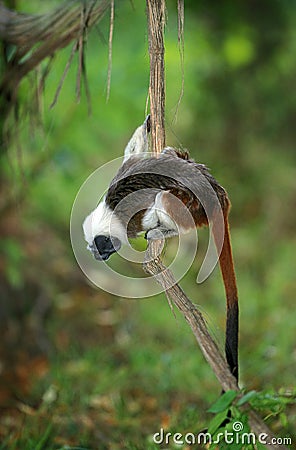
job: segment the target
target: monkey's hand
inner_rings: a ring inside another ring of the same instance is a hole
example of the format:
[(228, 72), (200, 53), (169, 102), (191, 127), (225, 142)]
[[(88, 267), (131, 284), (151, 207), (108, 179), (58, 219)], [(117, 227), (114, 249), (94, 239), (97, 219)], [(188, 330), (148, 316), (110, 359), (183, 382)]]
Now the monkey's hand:
[(170, 230), (163, 227), (157, 227), (146, 232), (145, 235), (145, 239), (150, 240), (162, 240), (178, 235), (178, 232), (175, 230)]

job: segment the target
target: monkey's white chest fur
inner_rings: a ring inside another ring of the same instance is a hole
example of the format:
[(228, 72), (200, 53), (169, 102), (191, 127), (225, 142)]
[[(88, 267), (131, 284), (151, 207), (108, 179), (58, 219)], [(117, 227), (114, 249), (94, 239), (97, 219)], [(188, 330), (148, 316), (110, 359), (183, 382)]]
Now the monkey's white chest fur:
[(153, 230), (151, 229), (160, 228), (166, 229), (168, 230), (178, 232), (178, 228), (175, 222), (168, 213), (165, 208), (164, 199), (164, 195), (167, 194), (167, 190), (163, 192), (159, 192), (156, 196), (153, 204), (145, 213), (142, 220), (142, 226), (144, 231)]

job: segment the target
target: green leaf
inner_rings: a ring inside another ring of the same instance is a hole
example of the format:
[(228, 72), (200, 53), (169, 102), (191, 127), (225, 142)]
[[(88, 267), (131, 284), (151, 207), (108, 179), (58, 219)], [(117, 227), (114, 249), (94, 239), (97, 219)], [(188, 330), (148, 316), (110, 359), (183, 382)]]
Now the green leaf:
[(208, 412), (217, 413), (221, 412), (229, 408), (233, 401), (237, 396), (237, 391), (231, 390), (230, 390), (226, 392), (208, 409)]
[(257, 395), (257, 392), (253, 390), (248, 392), (245, 395), (239, 399), (236, 404), (238, 406), (240, 406), (244, 404)]
[(211, 421), (208, 427), (208, 434), (209, 432), (212, 436), (227, 417), (227, 410), (224, 410), (222, 411), (214, 416), (214, 417)]

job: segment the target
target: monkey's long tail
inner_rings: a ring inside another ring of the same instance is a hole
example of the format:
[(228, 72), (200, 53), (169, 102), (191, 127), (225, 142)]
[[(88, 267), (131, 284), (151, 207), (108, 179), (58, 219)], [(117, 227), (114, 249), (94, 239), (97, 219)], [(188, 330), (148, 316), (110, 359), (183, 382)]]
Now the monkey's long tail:
[(219, 260), (220, 267), (225, 288), (227, 307), (226, 330), (225, 351), (226, 359), (232, 373), (238, 381), (239, 374), (238, 361), (238, 343), (239, 321), (239, 316), (238, 293), (231, 245), (229, 225), (228, 222), (227, 217), (225, 217), (225, 232), (223, 245)]

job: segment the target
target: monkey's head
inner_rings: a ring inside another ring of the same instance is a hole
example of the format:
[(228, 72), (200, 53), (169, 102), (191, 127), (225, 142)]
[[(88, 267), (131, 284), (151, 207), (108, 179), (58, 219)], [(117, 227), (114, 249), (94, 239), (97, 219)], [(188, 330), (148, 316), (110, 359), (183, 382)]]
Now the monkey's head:
[[(96, 259), (100, 261), (109, 259), (110, 255), (118, 251), (121, 247), (121, 243), (127, 243), (127, 237), (125, 228), (119, 218), (103, 200), (89, 216), (87, 216), (83, 224), (83, 228), (85, 239), (88, 244), (87, 248), (91, 251)], [(148, 115), (143, 124), (136, 129), (126, 147), (124, 154), (123, 165), (131, 156), (135, 156), (139, 154), (144, 154), (148, 152), (148, 135), (150, 132), (151, 125), (150, 120), (150, 115)]]
[(85, 239), (88, 244), (87, 248), (92, 252), (96, 260), (102, 261), (103, 260), (107, 260), (110, 256), (121, 248), (121, 244), (126, 241), (126, 232), (123, 225), (112, 211), (106, 204), (104, 199), (91, 214), (87, 216), (83, 224), (83, 228)]

